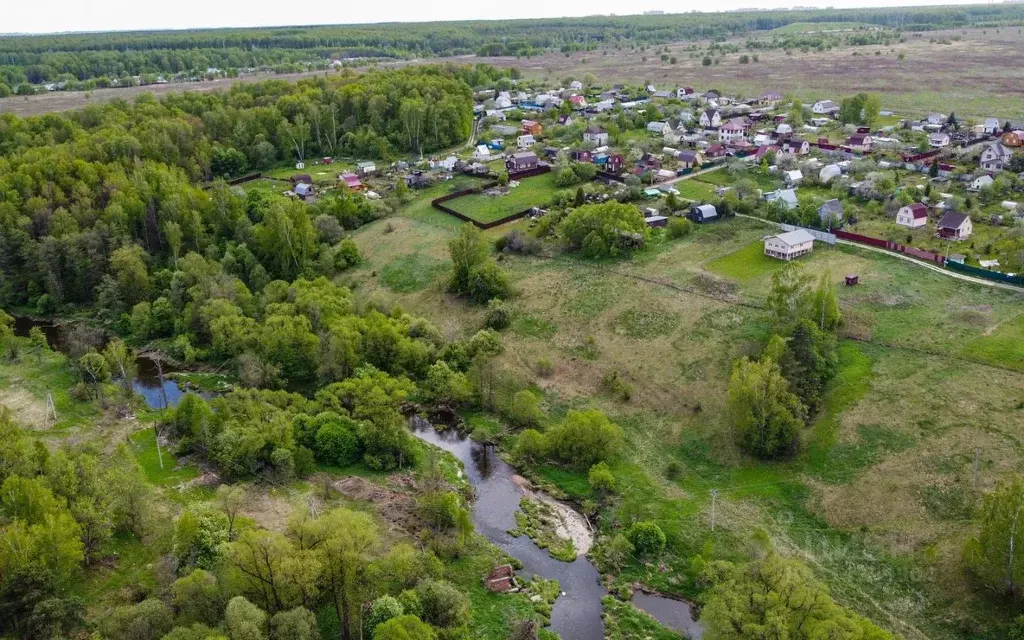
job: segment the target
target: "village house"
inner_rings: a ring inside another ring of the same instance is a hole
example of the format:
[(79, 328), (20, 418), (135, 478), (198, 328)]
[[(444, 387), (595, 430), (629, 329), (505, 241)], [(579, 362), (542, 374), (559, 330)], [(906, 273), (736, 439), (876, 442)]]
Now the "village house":
[(782, 102), (783, 96), (778, 92), (769, 90), (762, 94), (758, 101), (758, 105), (773, 107)]
[(813, 249), (814, 238), (807, 230), (800, 229), (767, 237), (764, 240), (764, 251), (765, 255), (788, 261), (810, 253)]
[(655, 121), (647, 124), (646, 128), (648, 132), (663, 136), (671, 132), (671, 127), (666, 122), (660, 121)]
[(803, 179), (803, 173), (799, 170), (792, 170), (783, 172), (783, 179), (787, 186), (792, 187), (801, 183)]
[(512, 103), (511, 97), (507, 95), (501, 95), (495, 99), (494, 104), (495, 109), (507, 109), (511, 107)]
[(653, 154), (648, 152), (643, 154), (637, 163), (637, 166), (649, 169), (660, 169), (662, 165), (661, 160)]
[(981, 168), (987, 171), (1000, 171), (1004, 169), (1013, 156), (1013, 151), (1001, 142), (996, 142), (985, 148), (982, 152), (979, 160)]
[(652, 93), (651, 95), (653, 99), (669, 99), (675, 97), (675, 93), (670, 91), (660, 90)]
[(933, 148), (943, 148), (949, 146), (951, 140), (949, 135), (941, 132), (932, 134), (929, 137), (929, 146)]
[(713, 205), (707, 204), (694, 206), (692, 207), (688, 216), (692, 220), (697, 223), (704, 223), (719, 220), (717, 209)]
[(731, 120), (720, 127), (719, 132), (720, 139), (724, 142), (732, 142), (736, 140), (742, 139), (745, 137), (747, 129), (742, 123), (735, 120)]
[(536, 169), (538, 165), (538, 157), (532, 152), (520, 152), (510, 155), (506, 160), (506, 168), (509, 174), (514, 174)]
[(569, 99), (573, 109), (580, 110), (585, 109), (588, 105), (587, 101), (585, 97), (581, 95), (572, 95)]
[(704, 153), (705, 157), (711, 159), (717, 159), (724, 158), (728, 153), (728, 151), (724, 145), (720, 143), (709, 145)]
[(784, 122), (777, 125), (775, 133), (779, 137), (787, 136), (792, 134), (793, 132), (792, 126)]
[(810, 153), (810, 143), (806, 140), (794, 137), (784, 140), (781, 146), (781, 150), (785, 153), (800, 155), (806, 155)]
[(578, 80), (573, 80), (569, 86), (570, 90), (578, 91), (583, 90), (584, 86), (582, 82)]
[(573, 150), (570, 154), (570, 158), (572, 161), (584, 163), (590, 163), (592, 160), (592, 155), (590, 151), (586, 150)]
[(818, 214), (821, 227), (829, 230), (842, 227), (845, 219), (844, 206), (842, 202), (838, 199), (832, 199), (825, 202), (818, 210)]
[(345, 184), (346, 187), (352, 190), (362, 190), (364, 187), (358, 176), (354, 173), (348, 172), (339, 175), (339, 181)]
[(822, 168), (819, 173), (819, 182), (826, 185), (832, 180), (842, 175), (842, 171), (838, 164), (829, 164)]
[(374, 174), (377, 170), (374, 162), (368, 161), (357, 163), (356, 168), (357, 173), (361, 176), (365, 177)]
[(539, 122), (529, 119), (521, 121), (520, 132), (524, 134), (528, 134), (536, 137), (542, 135), (543, 127)]
[(597, 126), (591, 125), (583, 132), (583, 141), (587, 144), (592, 144), (596, 146), (604, 146), (608, 144), (609, 138), (607, 131)]
[(713, 109), (707, 109), (701, 113), (699, 120), (699, 125), (706, 129), (716, 129), (722, 125), (720, 111)]
[(700, 166), (703, 162), (703, 158), (700, 152), (695, 150), (682, 150), (675, 156), (681, 168), (686, 169), (692, 169)]
[(765, 193), (763, 197), (766, 202), (779, 202), (782, 206), (788, 210), (792, 210), (798, 207), (798, 198), (794, 189), (781, 189), (779, 190)]
[(618, 174), (622, 171), (624, 164), (624, 159), (622, 155), (618, 154), (599, 153), (593, 157), (593, 163), (601, 170), (610, 173)]
[(537, 142), (533, 135), (522, 135), (517, 137), (517, 144), (518, 148), (523, 149), (529, 148)]
[(300, 199), (305, 200), (314, 196), (315, 196), (315, 189), (312, 184), (304, 183), (299, 183), (294, 186), (292, 192)]
[(868, 134), (856, 134), (849, 137), (847, 141), (847, 146), (849, 146), (851, 150), (859, 152), (870, 152), (872, 144), (872, 137)]
[(697, 98), (696, 97), (695, 91), (692, 87), (686, 86), (688, 87), (681, 87), (677, 88), (676, 93), (677, 99), (687, 101), (691, 101)]
[(971, 219), (967, 214), (949, 211), (944, 214), (937, 224), (937, 232), (939, 236), (946, 239), (959, 240), (963, 240), (969, 237), (973, 230)]
[(1013, 148), (1024, 146), (1024, 131), (1019, 131), (1016, 130), (1007, 132), (1002, 136), (1001, 140), (1003, 144), (1009, 147), (1015, 147)]
[(982, 132), (989, 135), (996, 134), (1001, 128), (1001, 122), (996, 118), (986, 118), (981, 125)]
[(896, 224), (912, 229), (921, 227), (927, 225), (928, 213), (928, 209), (923, 203), (914, 203), (900, 208), (897, 213), (896, 220)]
[(811, 109), (814, 114), (831, 116), (839, 112), (840, 108), (831, 100), (821, 100), (814, 103)]
[(933, 126), (940, 126), (946, 122), (946, 116), (938, 113), (932, 113), (927, 116), (925, 123)]
[(988, 175), (983, 175), (974, 179), (969, 186), (967, 190), (974, 191), (979, 191), (983, 188), (991, 186), (994, 182), (993, 178)]
[(480, 144), (482, 145), (477, 145), (476, 149), (473, 155), (473, 159), (481, 161), (487, 161), (491, 159), (491, 152), (490, 148), (486, 145)]

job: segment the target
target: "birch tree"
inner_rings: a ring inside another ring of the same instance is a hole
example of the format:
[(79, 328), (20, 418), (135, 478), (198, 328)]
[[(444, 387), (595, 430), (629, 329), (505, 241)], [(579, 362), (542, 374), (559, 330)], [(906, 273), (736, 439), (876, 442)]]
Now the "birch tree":
[(985, 496), (982, 508), (981, 528), (977, 536), (968, 542), (965, 554), (967, 562), (971, 569), (989, 588), (1011, 596), (1019, 595), (1020, 585), (1024, 577), (1024, 481), (1015, 476), (1000, 483), (996, 489)]

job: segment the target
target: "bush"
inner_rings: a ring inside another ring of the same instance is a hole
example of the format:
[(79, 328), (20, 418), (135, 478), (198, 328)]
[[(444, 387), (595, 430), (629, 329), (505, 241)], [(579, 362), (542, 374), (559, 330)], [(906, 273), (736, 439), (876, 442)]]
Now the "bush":
[(369, 613), (365, 621), (365, 627), (367, 631), (367, 637), (374, 638), (373, 630), (379, 625), (393, 618), (401, 616), (405, 613), (404, 607), (398, 599), (389, 595), (382, 595), (372, 602)]
[(270, 619), (271, 640), (320, 640), (320, 634), (316, 617), (311, 611), (300, 606), (288, 611), (280, 611)]
[(223, 611), (224, 603), (220, 588), (214, 575), (201, 569), (195, 569), (189, 575), (175, 581), (171, 586), (173, 604), (183, 619), (190, 621), (213, 625), (217, 625)]
[(506, 328), (510, 323), (511, 315), (507, 305), (501, 299), (495, 298), (488, 302), (488, 307), (485, 319), (485, 326), (490, 329), (499, 330)]
[(435, 640), (436, 635), (433, 629), (414, 615), (403, 615), (389, 620), (376, 628), (374, 634), (374, 640)]
[(588, 473), (588, 482), (591, 488), (602, 494), (614, 493), (615, 487), (615, 477), (608, 465), (604, 462), (599, 462), (591, 467)]
[(623, 437), (621, 428), (609, 420), (602, 412), (595, 410), (587, 411), (570, 411), (564, 420), (550, 429), (544, 438), (544, 443), (549, 455), (557, 461), (578, 468), (588, 468), (597, 462), (611, 460), (617, 453)]
[(623, 402), (628, 402), (631, 398), (633, 390), (632, 385), (622, 379), (618, 371), (609, 371), (603, 376), (601, 384), (602, 388), (617, 399)]
[(355, 463), (362, 456), (362, 447), (357, 434), (357, 426), (351, 419), (338, 415), (336, 419), (320, 426), (315, 435), (315, 456), (323, 462), (343, 467)]
[(684, 237), (688, 235), (692, 232), (692, 222), (688, 219), (681, 217), (673, 217), (669, 219), (666, 228), (666, 236), (671, 239), (676, 239)]
[(100, 625), (104, 637), (113, 640), (157, 640), (170, 631), (173, 626), (173, 614), (169, 607), (158, 599), (147, 599), (133, 606), (124, 606), (116, 608), (113, 613), (103, 619)]
[(554, 374), (554, 366), (552, 362), (549, 358), (543, 357), (537, 360), (535, 364), (535, 369), (538, 376), (546, 378)]
[(628, 540), (632, 543), (638, 554), (647, 554), (658, 553), (664, 549), (666, 541), (665, 535), (661, 528), (654, 522), (646, 521), (634, 523), (628, 531), (626, 535)]
[(466, 623), (470, 614), (469, 599), (453, 585), (446, 581), (424, 580), (415, 588), (422, 607), (422, 616), (425, 621), (435, 626), (442, 627), (454, 627)]
[(509, 420), (517, 426), (524, 427), (536, 426), (540, 421), (542, 417), (542, 413), (539, 404), (539, 399), (536, 394), (528, 390), (521, 390), (514, 394), (508, 404), (506, 414)]

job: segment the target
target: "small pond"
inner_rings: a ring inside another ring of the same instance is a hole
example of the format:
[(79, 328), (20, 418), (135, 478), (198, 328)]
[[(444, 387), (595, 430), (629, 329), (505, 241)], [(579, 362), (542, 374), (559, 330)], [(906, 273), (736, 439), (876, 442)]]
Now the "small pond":
[[(159, 409), (175, 406), (186, 391), (171, 377), (166, 375), (177, 370), (164, 364), (161, 371), (161, 363), (154, 358), (140, 353), (136, 358), (137, 375), (133, 386), (134, 390), (142, 396), (149, 407)], [(39, 327), (44, 333), (51, 348), (66, 354), (70, 349), (68, 333), (73, 325), (65, 325), (18, 315), (15, 319), (14, 329), (15, 335), (27, 338), (32, 327)], [(101, 330), (75, 328), (83, 332), (83, 339), (98, 350), (102, 349), (108, 338)]]

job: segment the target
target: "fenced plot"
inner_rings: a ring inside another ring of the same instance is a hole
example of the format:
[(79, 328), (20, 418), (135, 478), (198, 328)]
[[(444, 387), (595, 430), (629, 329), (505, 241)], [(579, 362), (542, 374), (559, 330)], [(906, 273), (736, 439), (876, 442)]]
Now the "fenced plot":
[(555, 177), (553, 173), (546, 173), (542, 175), (521, 179), (517, 186), (504, 188), (491, 182), (472, 192), (452, 198), (435, 200), (435, 207), (481, 226), (493, 226), (528, 211), (533, 207), (545, 207), (560, 190), (555, 184)]

